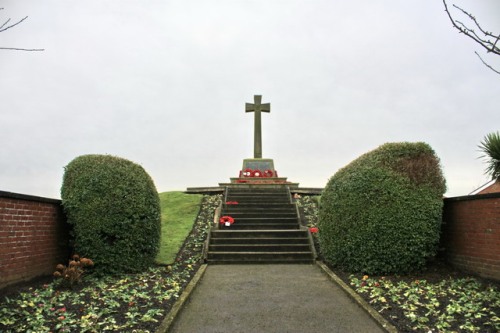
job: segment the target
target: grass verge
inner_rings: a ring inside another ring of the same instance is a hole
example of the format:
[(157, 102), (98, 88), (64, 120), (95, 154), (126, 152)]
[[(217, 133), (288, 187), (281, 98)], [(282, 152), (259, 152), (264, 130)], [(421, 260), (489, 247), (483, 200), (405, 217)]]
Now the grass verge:
[(160, 249), (155, 261), (160, 264), (169, 264), (173, 263), (179, 250), (187, 236), (193, 227), (194, 222), (199, 211), (202, 195), (186, 194), (182, 192), (175, 191), (173, 192), (164, 192), (159, 194), (162, 214), (161, 220), (162, 226), (162, 231)]

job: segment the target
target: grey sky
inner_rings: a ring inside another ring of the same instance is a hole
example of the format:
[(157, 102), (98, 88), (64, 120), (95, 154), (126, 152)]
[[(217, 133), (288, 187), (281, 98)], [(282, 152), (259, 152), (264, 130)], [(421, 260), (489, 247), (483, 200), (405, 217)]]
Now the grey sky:
[[(263, 114), (263, 157), (274, 159), (279, 174), (308, 187), (323, 187), (335, 172), (360, 155), (386, 142), (421, 141), (429, 143), (440, 157), (448, 186), (448, 196), (465, 195), (488, 180), (477, 147), (483, 136), (500, 128), (499, 102), (500, 76), (487, 69), (473, 52), (477, 50), (493, 65), (500, 69), (500, 59), (487, 55), (472, 41), (452, 29), (441, 0), (357, 0), (353, 1), (315, 0), (121, 1), (115, 0), (0, 0), (0, 23), (10, 17), (14, 21), (28, 15), (28, 19), (19, 26), (0, 33), (0, 47), (46, 48), (44, 52), (0, 51), (0, 190), (58, 198), (65, 165), (79, 155), (93, 153), (111, 154), (131, 160), (143, 166), (152, 177), (159, 191), (181, 190), (193, 186), (214, 186), (238, 174), (243, 159), (253, 156), (253, 115), (244, 113), (244, 102), (253, 102), (253, 94), (263, 94), (263, 102), (271, 102), (271, 114)], [(488, 30), (500, 33), (500, 2), (496, 0), (456, 0), (456, 4), (471, 11)]]

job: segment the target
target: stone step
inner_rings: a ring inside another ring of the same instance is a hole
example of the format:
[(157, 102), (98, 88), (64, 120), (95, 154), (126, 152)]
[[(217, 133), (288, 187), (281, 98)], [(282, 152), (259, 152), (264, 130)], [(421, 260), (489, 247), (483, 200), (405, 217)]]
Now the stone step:
[(265, 230), (272, 229), (287, 229), (299, 229), (300, 225), (296, 222), (283, 219), (282, 221), (275, 219), (270, 219), (267, 221), (262, 219), (248, 220), (250, 219), (244, 220), (235, 220), (235, 221), (232, 225), (228, 226), (221, 224), (219, 226), (220, 229), (225, 230), (242, 229), (240, 228), (253, 229)]
[(299, 225), (295, 224), (272, 223), (268, 223), (264, 224), (260, 223), (252, 223), (238, 224), (234, 223), (234, 224), (228, 227), (222, 225), (219, 227), (223, 230), (279, 230), (294, 230), (299, 229)]
[(234, 259), (229, 259), (213, 259), (207, 260), (208, 263), (217, 265), (218, 264), (222, 264), (226, 265), (237, 264), (314, 264), (316, 260), (312, 259), (298, 259), (294, 258), (278, 259), (275, 258), (271, 259), (267, 258), (261, 259), (250, 258)]
[(229, 191), (227, 194), (228, 198), (230, 196), (272, 196), (279, 197), (279, 196), (283, 197), (287, 197), (289, 196), (288, 192), (284, 191), (278, 192), (274, 192), (258, 191), (260, 192), (252, 191), (241, 191), (237, 192), (233, 191)]
[(225, 204), (221, 205), (225, 208), (230, 209), (243, 209), (250, 210), (248, 209), (255, 210), (271, 209), (280, 210), (284, 210), (288, 209), (289, 210), (295, 208), (295, 204), (285, 203), (271, 203), (265, 202), (255, 203), (251, 203), (239, 202), (239, 204)]
[(253, 198), (260, 198), (258, 197), (265, 198), (286, 198), (290, 199), (290, 197), (288, 193), (234, 193), (230, 192), (226, 197), (228, 198), (232, 197)]
[(213, 244), (209, 246), (209, 251), (214, 252), (306, 252), (310, 251), (309, 244)]
[(211, 244), (215, 245), (219, 245), (225, 244), (229, 245), (236, 244), (234, 245), (243, 244), (309, 244), (309, 240), (306, 235), (306, 237), (286, 237), (288, 238), (282, 237), (280, 238), (276, 237), (264, 238), (262, 237), (258, 238), (240, 237), (242, 238), (230, 237), (226, 237), (222, 238), (211, 235)]
[(277, 205), (275, 204), (283, 205), (290, 204), (289, 200), (285, 198), (260, 198), (262, 197), (254, 198), (248, 198), (234, 197), (230, 197), (225, 200), (228, 201), (236, 201), (240, 204), (262, 204), (260, 205), (272, 204)]
[(276, 212), (297, 213), (295, 206), (289, 206), (259, 205), (253, 206), (245, 205), (222, 205), (222, 212), (232, 212), (255, 213)]
[(298, 219), (296, 216), (290, 217), (284, 217), (272, 216), (268, 217), (264, 216), (248, 217), (240, 217), (237, 219), (233, 217), (235, 221), (234, 223), (240, 223), (238, 224), (247, 223), (260, 223), (264, 224), (269, 223), (277, 223), (292, 224), (294, 223), (298, 225)]
[(224, 230), (212, 230), (210, 235), (211, 239), (216, 238), (249, 238), (253, 239), (270, 238), (299, 238), (308, 237), (307, 231), (302, 229), (292, 230), (231, 230), (226, 229)]
[(282, 199), (287, 198), (290, 202), (290, 196), (289, 194), (284, 192), (282, 193), (264, 193), (266, 192), (260, 193), (250, 193), (252, 192), (246, 193), (239, 193), (229, 192), (226, 197), (227, 198), (233, 198), (237, 197), (246, 198), (273, 198)]
[(229, 207), (225, 206), (227, 207), (222, 207), (222, 212), (233, 213), (231, 212), (238, 213), (256, 214), (273, 213), (281, 213), (296, 214), (297, 210), (293, 207), (289, 207), (281, 208), (271, 207), (267, 209), (265, 207), (253, 209), (248, 207)]
[(279, 188), (269, 188), (265, 189), (253, 188), (229, 188), (227, 194), (242, 194), (257, 195), (255, 194), (268, 195), (276, 194), (287, 195), (289, 193), (287, 189)]
[(234, 195), (251, 196), (287, 196), (289, 195), (288, 191), (253, 191), (243, 190), (237, 191), (233, 190), (229, 190), (227, 193), (228, 196)]
[(297, 220), (297, 213), (285, 212), (286, 211), (280, 212), (272, 211), (256, 213), (255, 212), (229, 211), (222, 211), (220, 216), (232, 216), (236, 221), (236, 218), (241, 219), (260, 219), (258, 218), (267, 219), (293, 219)]
[(273, 260), (309, 260), (313, 260), (313, 256), (311, 251), (304, 251), (290, 252), (286, 251), (282, 252), (278, 252), (274, 251), (270, 252), (257, 252), (253, 251), (241, 252), (227, 252), (209, 251), (207, 260), (210, 262), (212, 260), (230, 260), (235, 261), (237, 260), (241, 262), (248, 261), (260, 261), (258, 262)]
[(223, 204), (223, 207), (232, 208), (258, 209), (291, 209), (289, 208), (294, 207), (296, 206), (292, 203), (274, 203), (264, 202), (256, 203), (238, 202), (238, 204)]
[(208, 263), (232, 264), (233, 263), (314, 263), (314, 256), (311, 241), (307, 230), (301, 229), (300, 221), (295, 204), (291, 202), (290, 193), (286, 188), (231, 188), (227, 189), (225, 202), (236, 201), (238, 204), (223, 204), (221, 216), (229, 215), (236, 221), (230, 226), (219, 225), (218, 229), (211, 229), (209, 243), (206, 249), (206, 259)]
[(297, 216), (296, 212), (278, 212), (274, 211), (260, 212), (254, 213), (256, 212), (244, 212), (238, 211), (240, 212), (223, 211), (222, 216), (228, 215), (232, 217), (236, 220), (236, 219), (240, 220), (247, 219), (292, 219), (297, 220)]

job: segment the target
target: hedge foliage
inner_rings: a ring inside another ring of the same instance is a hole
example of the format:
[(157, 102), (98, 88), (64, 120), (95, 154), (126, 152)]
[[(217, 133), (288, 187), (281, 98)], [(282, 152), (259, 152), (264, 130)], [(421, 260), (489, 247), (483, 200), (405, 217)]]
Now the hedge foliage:
[(438, 157), (428, 144), (420, 142), (414, 143), (386, 143), (376, 149), (361, 156), (339, 171), (331, 177), (322, 195), (318, 226), (321, 251), (326, 260), (337, 266), (352, 272), (363, 272), (367, 274), (405, 273), (419, 269), (425, 265), (427, 259), (435, 255), (439, 239), (442, 214), (443, 196), (446, 190), (445, 180), (442, 173)]
[(73, 226), (74, 244), (75, 252), (94, 261), (96, 270), (104, 273), (138, 272), (152, 264), (159, 249), (161, 225), (161, 214), (159, 197), (153, 181), (142, 167), (125, 159), (108, 155), (84, 155), (76, 158), (66, 166), (61, 191), (62, 202), (69, 223)]

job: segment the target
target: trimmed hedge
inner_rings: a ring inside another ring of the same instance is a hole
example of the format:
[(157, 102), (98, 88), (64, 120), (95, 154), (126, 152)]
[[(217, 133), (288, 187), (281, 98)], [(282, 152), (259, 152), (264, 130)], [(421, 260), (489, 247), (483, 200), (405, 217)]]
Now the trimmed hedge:
[(374, 150), (363, 155), (338, 171), (329, 181), (322, 195), (318, 222), (320, 247), (324, 258), (334, 265), (352, 272), (360, 272), (372, 274), (405, 273), (419, 269), (425, 265), (427, 259), (435, 255), (439, 239), (443, 200), (446, 187), (439, 160), (430, 146), (423, 142), (413, 143), (387, 143)]
[(160, 240), (161, 214), (159, 197), (152, 179), (141, 166), (125, 159), (108, 155), (84, 155), (76, 158), (66, 166), (61, 191), (62, 203), (69, 222), (73, 227), (74, 245), (74, 251), (83, 256), (90, 258), (94, 261), (96, 270), (103, 273), (137, 272), (149, 266), (153, 263), (159, 249)]

